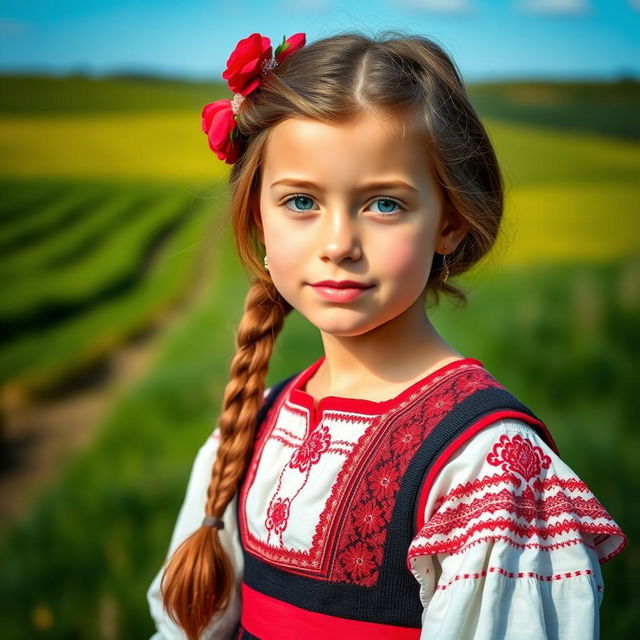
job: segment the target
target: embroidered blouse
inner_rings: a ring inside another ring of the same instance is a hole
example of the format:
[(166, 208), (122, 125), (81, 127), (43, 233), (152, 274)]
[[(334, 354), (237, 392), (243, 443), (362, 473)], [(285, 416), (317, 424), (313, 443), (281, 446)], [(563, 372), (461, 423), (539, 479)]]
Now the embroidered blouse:
[[(418, 503), (415, 534), (406, 551), (406, 566), (413, 576), (422, 609), (420, 640), (455, 640), (532, 639), (586, 640), (599, 638), (599, 612), (604, 587), (600, 566), (623, 550), (628, 538), (591, 491), (528, 422), (509, 416), (499, 417), (476, 431), (446, 459)], [(274, 405), (273, 428), (253, 456), (241, 491), (236, 494), (224, 514), (225, 527), (218, 532), (233, 564), (236, 582), (229, 608), (213, 619), (201, 636), (203, 640), (236, 639), (241, 617), (250, 621), (252, 615), (242, 603), (256, 602), (254, 592), (243, 585), (244, 549), (292, 573), (323, 570), (324, 550), (331, 543), (331, 508), (349, 477), (349, 459), (366, 440), (377, 420), (445, 378), (465, 368), (482, 368), (481, 362), (468, 357), (443, 366), (389, 400), (379, 402), (330, 396), (320, 399), (317, 405), (303, 387), (324, 359), (323, 355), (285, 388), (282, 401)], [(167, 558), (202, 521), (208, 484), (219, 441), (219, 433), (215, 430), (197, 452), (185, 495), (170, 542)], [(364, 584), (379, 568), (365, 550), (353, 545), (342, 552), (341, 569), (332, 568), (331, 580), (349, 579)], [(151, 640), (185, 640), (186, 634), (170, 620), (163, 607), (160, 591), (161, 567), (146, 594), (157, 629)], [(364, 503), (353, 511), (360, 535), (384, 523), (384, 514)], [(399, 481), (381, 464), (369, 480), (380, 493), (391, 492)], [(416, 433), (409, 426), (396, 432), (392, 446), (398, 455)], [(335, 627), (332, 634), (337, 640), (350, 634)]]

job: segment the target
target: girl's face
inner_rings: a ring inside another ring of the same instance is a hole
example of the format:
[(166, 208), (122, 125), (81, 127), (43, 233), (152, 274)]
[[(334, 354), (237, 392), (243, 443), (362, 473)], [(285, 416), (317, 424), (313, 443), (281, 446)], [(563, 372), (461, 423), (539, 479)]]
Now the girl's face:
[[(452, 226), (443, 214), (441, 193), (431, 174), (418, 120), (404, 122), (408, 130), (404, 138), (398, 121), (392, 115), (371, 112), (347, 124), (331, 124), (309, 119), (290, 118), (278, 124), (270, 133), (263, 160), (260, 191), (261, 238), (266, 248), (270, 275), (279, 293), (297, 310), (322, 331), (337, 336), (353, 336), (367, 332), (410, 310), (424, 312), (422, 297), (435, 251), (452, 251), (464, 235), (464, 229)], [(312, 284), (323, 280), (354, 280), (369, 287), (352, 300), (328, 300)]]

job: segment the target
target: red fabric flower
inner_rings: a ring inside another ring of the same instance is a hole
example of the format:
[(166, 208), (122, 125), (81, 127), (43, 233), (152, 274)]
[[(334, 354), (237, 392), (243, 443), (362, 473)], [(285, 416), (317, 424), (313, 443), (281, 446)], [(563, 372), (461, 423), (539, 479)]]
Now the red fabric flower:
[[(278, 63), (306, 44), (305, 33), (297, 33), (282, 41), (276, 49), (273, 61), (270, 38), (254, 33), (239, 41), (227, 61), (227, 67), (221, 76), (226, 80), (231, 91), (238, 95), (234, 100), (252, 93), (260, 84), (265, 63), (270, 63), (268, 68), (272, 68), (274, 62)], [(236, 143), (237, 132), (236, 123), (236, 115), (233, 110), (234, 105), (230, 99), (222, 99), (204, 106), (202, 110), (202, 130), (207, 134), (210, 148), (220, 160), (224, 160), (228, 164), (234, 164), (239, 155), (239, 147)]]
[(227, 99), (222, 99), (204, 106), (202, 112), (202, 130), (207, 134), (210, 149), (217, 155), (218, 159), (223, 160), (229, 164), (233, 164), (237, 159), (239, 152), (238, 145), (234, 145), (234, 135), (236, 123), (234, 114), (231, 105), (231, 100)]
[(278, 63), (282, 62), (287, 57), (297, 50), (303, 47), (306, 43), (306, 34), (301, 32), (302, 33), (296, 33), (285, 40), (283, 36), (283, 42), (277, 48), (275, 52), (275, 58)]
[(228, 59), (226, 68), (222, 75), (227, 81), (231, 91), (247, 96), (259, 86), (264, 62), (272, 57), (272, 49), (270, 39), (258, 33), (254, 33), (239, 41)]

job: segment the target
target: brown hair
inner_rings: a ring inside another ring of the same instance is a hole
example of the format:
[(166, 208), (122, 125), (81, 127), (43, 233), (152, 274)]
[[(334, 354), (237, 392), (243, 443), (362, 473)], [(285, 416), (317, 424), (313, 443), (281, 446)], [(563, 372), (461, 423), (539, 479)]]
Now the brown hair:
[[(232, 223), (240, 259), (246, 270), (253, 276), (236, 336), (237, 349), (230, 365), (230, 379), (224, 391), (223, 406), (218, 422), (221, 437), (208, 491), (206, 514), (221, 517), (238, 489), (253, 449), (256, 416), (263, 398), (265, 378), (274, 343), (291, 308), (275, 288), (262, 263), (263, 250), (257, 229), (260, 225), (259, 201), (260, 167), (271, 128), (289, 117), (311, 118), (332, 123), (347, 122), (365, 109), (382, 108), (400, 114), (415, 108), (424, 119), (426, 135), (425, 158), (429, 158), (436, 180), (441, 185), (446, 215), (461, 216), (469, 227), (465, 237), (447, 260), (450, 275), (462, 273), (480, 260), (494, 246), (503, 210), (503, 184), (497, 159), (485, 128), (470, 103), (457, 67), (442, 48), (429, 38), (393, 30), (372, 37), (350, 31), (315, 41), (290, 55), (273, 72), (264, 76), (258, 89), (244, 101), (238, 115), (240, 154), (230, 173)], [(196, 640), (214, 615), (227, 609), (234, 580), (231, 563), (221, 543), (217, 529), (202, 525), (175, 550), (167, 565), (162, 582), (164, 604), (171, 618), (183, 628), (190, 640)], [(436, 253), (424, 293), (431, 291), (437, 304), (440, 291), (466, 304), (466, 294), (441, 278), (442, 257)]]

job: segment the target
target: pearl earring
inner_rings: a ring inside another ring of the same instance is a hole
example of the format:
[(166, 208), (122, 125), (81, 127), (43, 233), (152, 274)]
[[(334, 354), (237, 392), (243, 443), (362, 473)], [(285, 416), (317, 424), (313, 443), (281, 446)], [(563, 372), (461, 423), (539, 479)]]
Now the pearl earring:
[(269, 271), (268, 260), (267, 256), (265, 254), (264, 259), (264, 267), (266, 271)]

